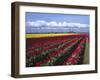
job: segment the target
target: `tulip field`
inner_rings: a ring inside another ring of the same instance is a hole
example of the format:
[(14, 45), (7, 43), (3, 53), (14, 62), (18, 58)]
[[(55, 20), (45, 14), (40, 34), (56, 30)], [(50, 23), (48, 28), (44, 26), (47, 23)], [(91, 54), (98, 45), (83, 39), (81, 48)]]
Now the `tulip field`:
[(72, 65), (79, 65), (84, 64), (84, 55), (89, 53), (86, 53), (86, 50), (87, 50), (90, 48), (86, 49), (88, 47), (85, 46), (89, 45), (89, 34), (83, 33), (85, 34), (81, 34), (80, 32), (80, 34), (64, 35), (43, 37), (32, 37), (26, 38), (26, 67), (32, 67), (47, 66), (51, 66)]

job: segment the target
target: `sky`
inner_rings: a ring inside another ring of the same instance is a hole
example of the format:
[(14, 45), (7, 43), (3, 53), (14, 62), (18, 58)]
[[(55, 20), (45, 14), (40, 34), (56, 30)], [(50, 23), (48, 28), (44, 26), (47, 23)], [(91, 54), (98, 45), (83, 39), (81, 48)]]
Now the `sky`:
[(90, 25), (89, 20), (90, 22), (89, 18), (89, 15), (85, 15), (73, 14), (66, 14), (50, 13), (38, 13), (30, 12), (26, 12), (25, 17), (26, 23), (25, 21), (26, 25), (26, 33), (45, 33), (60, 32), (68, 32), (72, 31), (77, 32), (89, 32), (89, 23)]

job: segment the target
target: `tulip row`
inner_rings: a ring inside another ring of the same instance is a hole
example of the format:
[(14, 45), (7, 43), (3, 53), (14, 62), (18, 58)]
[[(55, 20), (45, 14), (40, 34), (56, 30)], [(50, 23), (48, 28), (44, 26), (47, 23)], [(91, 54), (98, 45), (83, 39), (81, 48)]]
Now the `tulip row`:
[[(62, 47), (61, 48), (54, 51), (48, 54), (48, 56), (47, 56), (43, 59), (35, 64), (37, 65), (35, 66), (39, 66), (43, 64), (51, 61), (53, 57), (57, 56), (60, 57), (58, 55), (64, 52), (65, 50), (66, 52), (66, 48), (70, 47), (68, 46), (74, 44), (78, 41), (71, 41), (73, 42), (68, 42), (70, 43), (66, 44)], [(51, 64), (52, 64), (52, 63), (51, 62)]]
[(68, 43), (77, 39), (76, 37), (75, 39), (71, 40), (67, 40), (62, 42), (51, 44), (48, 46), (40, 48), (42, 49), (35, 50), (31, 50), (27, 52), (28, 57), (29, 56), (33, 56), (37, 54), (38, 56), (38, 54), (44, 52), (42, 51), (46, 51), (50, 49), (59, 47), (66, 43)]
[[(84, 37), (84, 35), (69, 35), (67, 36), (62, 36), (52, 37), (38, 38), (28, 38), (26, 39), (26, 43), (27, 47), (26, 45), (27, 49), (28, 50), (35, 49), (36, 48), (41, 47), (52, 44), (59, 42), (58, 43), (64, 40), (68, 40), (69, 39), (70, 40), (76, 37), (79, 38), (80, 37)], [(44, 44), (44, 42), (45, 42), (45, 43)]]
[(66, 57), (70, 56), (71, 51), (74, 46), (75, 49), (76, 44), (81, 40), (76, 40), (75, 42), (69, 43), (69, 44), (64, 46), (54, 53), (50, 53), (48, 61), (47, 59), (46, 62), (39, 65), (46, 66), (47, 65), (48, 66), (49, 65), (51, 66), (54, 65), (52, 66), (57, 65), (62, 65), (64, 58), (62, 57), (66, 56)]
[[(50, 58), (48, 58), (53, 56), (61, 52), (60, 51), (63, 51), (65, 48), (70, 47), (69, 45), (71, 45), (71, 43), (74, 43), (79, 40), (76, 39), (70, 41), (68, 41), (66, 43), (64, 43), (62, 45), (60, 45), (58, 47), (56, 45), (55, 48), (51, 48), (41, 52), (40, 54), (34, 56), (32, 55), (32, 57), (30, 58), (31, 60), (30, 60), (30, 63), (33, 63), (32, 65), (35, 65), (35, 62), (37, 66), (39, 64), (41, 63), (41, 64), (47, 61), (47, 60), (49, 60)], [(51, 55), (53, 55), (51, 56)], [(80, 40), (80, 39), (79, 39)], [(42, 60), (42, 61), (41, 60)], [(39, 62), (40, 61), (40, 62)], [(36, 62), (37, 62), (37, 63)]]
[[(58, 44), (67, 40), (67, 41), (72, 39), (74, 38), (68, 37), (64, 38), (66, 37), (62, 38), (64, 37), (59, 37), (59, 40), (57, 37), (57, 39), (53, 37), (52, 38), (48, 40), (48, 38), (45, 38), (46, 41), (40, 40), (42, 41), (37, 42), (39, 40), (37, 38), (37, 41), (35, 41), (33, 40), (35, 39), (31, 39), (30, 41), (31, 44), (29, 45), (33, 45), (31, 46), (29, 46), (26, 51), (28, 52), (29, 51), (34, 50), (41, 49), (41, 47), (44, 47), (49, 46), (53, 44), (57, 44), (58, 42)], [(32, 42), (32, 44), (31, 41), (33, 41), (35, 42), (35, 43)], [(28, 42), (26, 43), (29, 44)], [(27, 47), (27, 46), (26, 45), (26, 47)]]
[(81, 53), (82, 49), (86, 46), (84, 45), (86, 40), (87, 39), (82, 39), (80, 43), (80, 45), (79, 43), (77, 47), (73, 52), (73, 53), (69, 58), (64, 61), (64, 65), (67, 65), (65, 64), (69, 65), (70, 63), (70, 65), (78, 63), (76, 62), (79, 61), (80, 55), (79, 57), (79, 53)]
[[(42, 66), (49, 66), (64, 65), (77, 64), (81, 61), (82, 61), (83, 54), (86, 40), (89, 37), (86, 35), (76, 35), (74, 36), (70, 35), (72, 36), (68, 36), (60, 37), (62, 36), (57, 37), (45, 38), (47, 40), (41, 41), (37, 39), (36, 43), (34, 42), (33, 41), (31, 45), (30, 43), (31, 46), (27, 46), (26, 55), (26, 65), (27, 67)], [(41, 42), (38, 42), (39, 41)]]

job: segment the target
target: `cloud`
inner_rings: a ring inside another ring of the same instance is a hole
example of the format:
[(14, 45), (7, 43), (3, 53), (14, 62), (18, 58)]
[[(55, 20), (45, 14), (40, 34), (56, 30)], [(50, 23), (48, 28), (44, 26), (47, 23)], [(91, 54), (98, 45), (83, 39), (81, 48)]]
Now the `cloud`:
[(87, 27), (89, 27), (89, 25), (87, 24), (75, 23), (68, 23), (67, 26), (74, 27), (82, 28)]
[(35, 21), (28, 21), (26, 25), (30, 27), (37, 27), (41, 26), (46, 23), (44, 20), (39, 20)]
[(49, 26), (58, 26), (58, 23), (55, 21), (50, 21), (52, 22), (48, 22), (44, 25)]
[(71, 22), (62, 21), (64, 22), (51, 21), (48, 22), (44, 20), (37, 20), (35, 21), (28, 21), (26, 25), (28, 26), (26, 27), (32, 27), (32, 28), (36, 27), (40, 27), (41, 29), (41, 27), (50, 28), (68, 28), (72, 27), (73, 29), (73, 27), (80, 28), (85, 28), (90, 26), (88, 24), (84, 24)]

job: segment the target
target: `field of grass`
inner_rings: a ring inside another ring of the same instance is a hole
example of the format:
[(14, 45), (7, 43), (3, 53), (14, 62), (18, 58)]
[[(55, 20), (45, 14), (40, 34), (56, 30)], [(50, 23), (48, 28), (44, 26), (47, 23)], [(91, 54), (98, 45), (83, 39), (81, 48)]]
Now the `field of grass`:
[(51, 37), (58, 36), (71, 35), (79, 35), (75, 33), (51, 33), (47, 34), (49, 33), (45, 34), (46, 33), (42, 34), (26, 34), (26, 38), (34, 38), (47, 37)]

